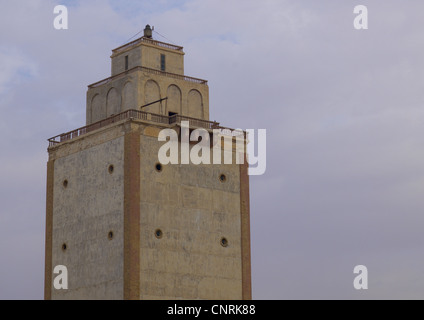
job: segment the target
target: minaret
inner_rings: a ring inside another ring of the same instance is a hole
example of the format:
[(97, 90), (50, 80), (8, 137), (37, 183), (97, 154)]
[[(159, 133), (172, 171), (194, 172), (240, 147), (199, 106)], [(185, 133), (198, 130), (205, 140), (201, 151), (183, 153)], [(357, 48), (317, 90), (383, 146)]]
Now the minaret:
[[(191, 129), (204, 128), (212, 137), (213, 131), (225, 129), (216, 122), (209, 121), (209, 94), (207, 80), (184, 76), (184, 53), (182, 47), (152, 39), (152, 29), (147, 24), (143, 37), (111, 51), (112, 72), (111, 77), (87, 86), (86, 126), (49, 139), (47, 177), (45, 290), (45, 299), (251, 299), (249, 183), (246, 164), (237, 164), (236, 159), (245, 156), (234, 146), (230, 150), (233, 164), (160, 164), (157, 151), (165, 144), (157, 139), (162, 129), (173, 129), (179, 136), (179, 149), (182, 143), (182, 122), (187, 121)], [(53, 268), (59, 265), (66, 266), (68, 273), (68, 289), (55, 289)]]
[(142, 106), (158, 101), (162, 98), (167, 98), (166, 100), (144, 107), (143, 111), (164, 115), (178, 114), (206, 120), (209, 120), (209, 92), (206, 80), (184, 76), (184, 53), (182, 47), (158, 41), (152, 39), (152, 30), (147, 24), (143, 37), (113, 50), (111, 58), (112, 62), (112, 77), (90, 85), (87, 94), (87, 125), (103, 119), (126, 110), (138, 109)]

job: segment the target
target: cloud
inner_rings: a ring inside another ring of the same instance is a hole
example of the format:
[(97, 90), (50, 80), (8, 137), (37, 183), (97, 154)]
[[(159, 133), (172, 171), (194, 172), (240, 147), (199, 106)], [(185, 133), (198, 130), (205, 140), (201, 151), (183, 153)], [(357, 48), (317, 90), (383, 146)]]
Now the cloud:
[(0, 96), (2, 96), (15, 85), (20, 82), (33, 78), (37, 73), (37, 68), (35, 64), (27, 57), (25, 55), (15, 48), (5, 47), (0, 47), (0, 59), (2, 62), (0, 66)]
[[(0, 162), (1, 238), (0, 255), (6, 257), (0, 269), (0, 298), (20, 296), (13, 282), (17, 272), (27, 274), (27, 286), (20, 287), (21, 298), (43, 298), (39, 278), (43, 268), (43, 253), (46, 141), (48, 137), (85, 125), (85, 86), (110, 75), (110, 52), (149, 24), (155, 26), (155, 38), (185, 46), (185, 74), (209, 80), (211, 117), (225, 126), (267, 129), (267, 174), (251, 178), (251, 196), (253, 291), (255, 298), (420, 298), (424, 293), (421, 277), (423, 236), (420, 227), (423, 223), (422, 210), (424, 113), (422, 108), (424, 77), (422, 18), (423, 4), (416, 1), (374, 1), (369, 4), (369, 31), (358, 31), (353, 28), (353, 11), (356, 1), (226, 1), (216, 0), (158, 1), (64, 1), (69, 7), (69, 31), (58, 31), (53, 28), (53, 8), (59, 1), (32, 0), (3, 3), (0, 15), (0, 108), (4, 116), (0, 118)], [(364, 263), (369, 268), (370, 289), (367, 293), (353, 290), (353, 266)], [(17, 256), (30, 242), (32, 255)], [(34, 264), (39, 272), (30, 276)]]

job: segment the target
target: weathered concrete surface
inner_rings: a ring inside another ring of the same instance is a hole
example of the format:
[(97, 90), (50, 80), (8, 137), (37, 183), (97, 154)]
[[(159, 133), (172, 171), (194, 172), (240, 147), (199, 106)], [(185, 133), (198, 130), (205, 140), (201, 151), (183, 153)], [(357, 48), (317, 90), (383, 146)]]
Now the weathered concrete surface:
[[(52, 260), (53, 269), (55, 265), (64, 265), (68, 268), (69, 282), (69, 290), (56, 290), (52, 287), (52, 299), (123, 299), (123, 213), (124, 183), (123, 179), (124, 159), (124, 141), (122, 137), (79, 151), (55, 160), (54, 168)], [(108, 239), (108, 235), (109, 231), (113, 231), (113, 240)], [(113, 173), (109, 173), (109, 165), (113, 165)], [(65, 180), (69, 181), (67, 187), (62, 186)], [(67, 246), (66, 251), (62, 250), (63, 243)]]
[[(54, 165), (53, 178), (52, 234), (50, 271), (57, 265), (66, 265), (69, 272), (69, 291), (58, 291), (51, 286), (51, 299), (123, 299), (128, 292), (126, 298), (149, 299), (235, 299), (250, 298), (250, 240), (248, 214), (248, 190), (241, 184), (243, 171), (240, 165), (235, 164), (235, 147), (233, 154), (233, 164), (209, 165), (163, 165), (161, 171), (157, 171), (158, 151), (163, 144), (157, 140), (158, 133), (166, 126), (149, 124), (141, 121), (127, 120), (66, 142), (50, 149), (50, 166)], [(125, 285), (125, 279), (135, 279), (140, 283)], [(221, 246), (221, 238), (227, 238), (228, 246)], [(156, 238), (155, 230), (162, 230), (162, 237)], [(112, 240), (107, 239), (110, 230), (115, 234)], [(220, 180), (220, 174), (226, 174), (225, 183)], [(110, 165), (114, 166), (112, 175), (108, 170)], [(61, 249), (64, 243), (68, 246), (65, 252)], [(62, 186), (64, 179), (68, 181), (67, 187)], [(139, 255), (133, 253), (139, 249)]]
[[(156, 137), (142, 136), (141, 145), (141, 264), (140, 272), (141, 286), (140, 299), (168, 298), (177, 299), (242, 299), (240, 187), (240, 171), (238, 165), (165, 165), (160, 173), (154, 168), (158, 160), (157, 153), (163, 142), (158, 142)], [(154, 232), (158, 229), (163, 231), (162, 239), (157, 239)], [(228, 247), (223, 247), (219, 242), (224, 236), (228, 241)], [(226, 182), (221, 182), (219, 178), (221, 174), (225, 174), (227, 178)]]

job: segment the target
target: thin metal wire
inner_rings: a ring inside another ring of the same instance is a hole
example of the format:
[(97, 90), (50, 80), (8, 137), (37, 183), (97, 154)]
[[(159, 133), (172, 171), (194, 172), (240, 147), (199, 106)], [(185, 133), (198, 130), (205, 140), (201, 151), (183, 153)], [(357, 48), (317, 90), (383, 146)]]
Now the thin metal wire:
[(173, 41), (169, 39), (157, 32), (158, 31), (153, 30), (153, 32), (154, 32), (165, 39), (171, 43), (171, 44), (176, 45)]
[(143, 28), (141, 31), (137, 33), (126, 41), (124, 44), (128, 43), (129, 41), (130, 43), (130, 39), (131, 40), (141, 33), (142, 32), (145, 30)]

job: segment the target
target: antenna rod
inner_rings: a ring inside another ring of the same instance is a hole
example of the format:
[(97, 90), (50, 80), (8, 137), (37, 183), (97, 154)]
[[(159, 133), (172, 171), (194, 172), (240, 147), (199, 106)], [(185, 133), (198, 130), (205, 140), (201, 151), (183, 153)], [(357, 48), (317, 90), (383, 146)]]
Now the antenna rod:
[(168, 97), (164, 97), (166, 98), (163, 98), (159, 100), (149, 103), (140, 107), (141, 110), (143, 108), (149, 106), (156, 103), (161, 102), (168, 99)]

